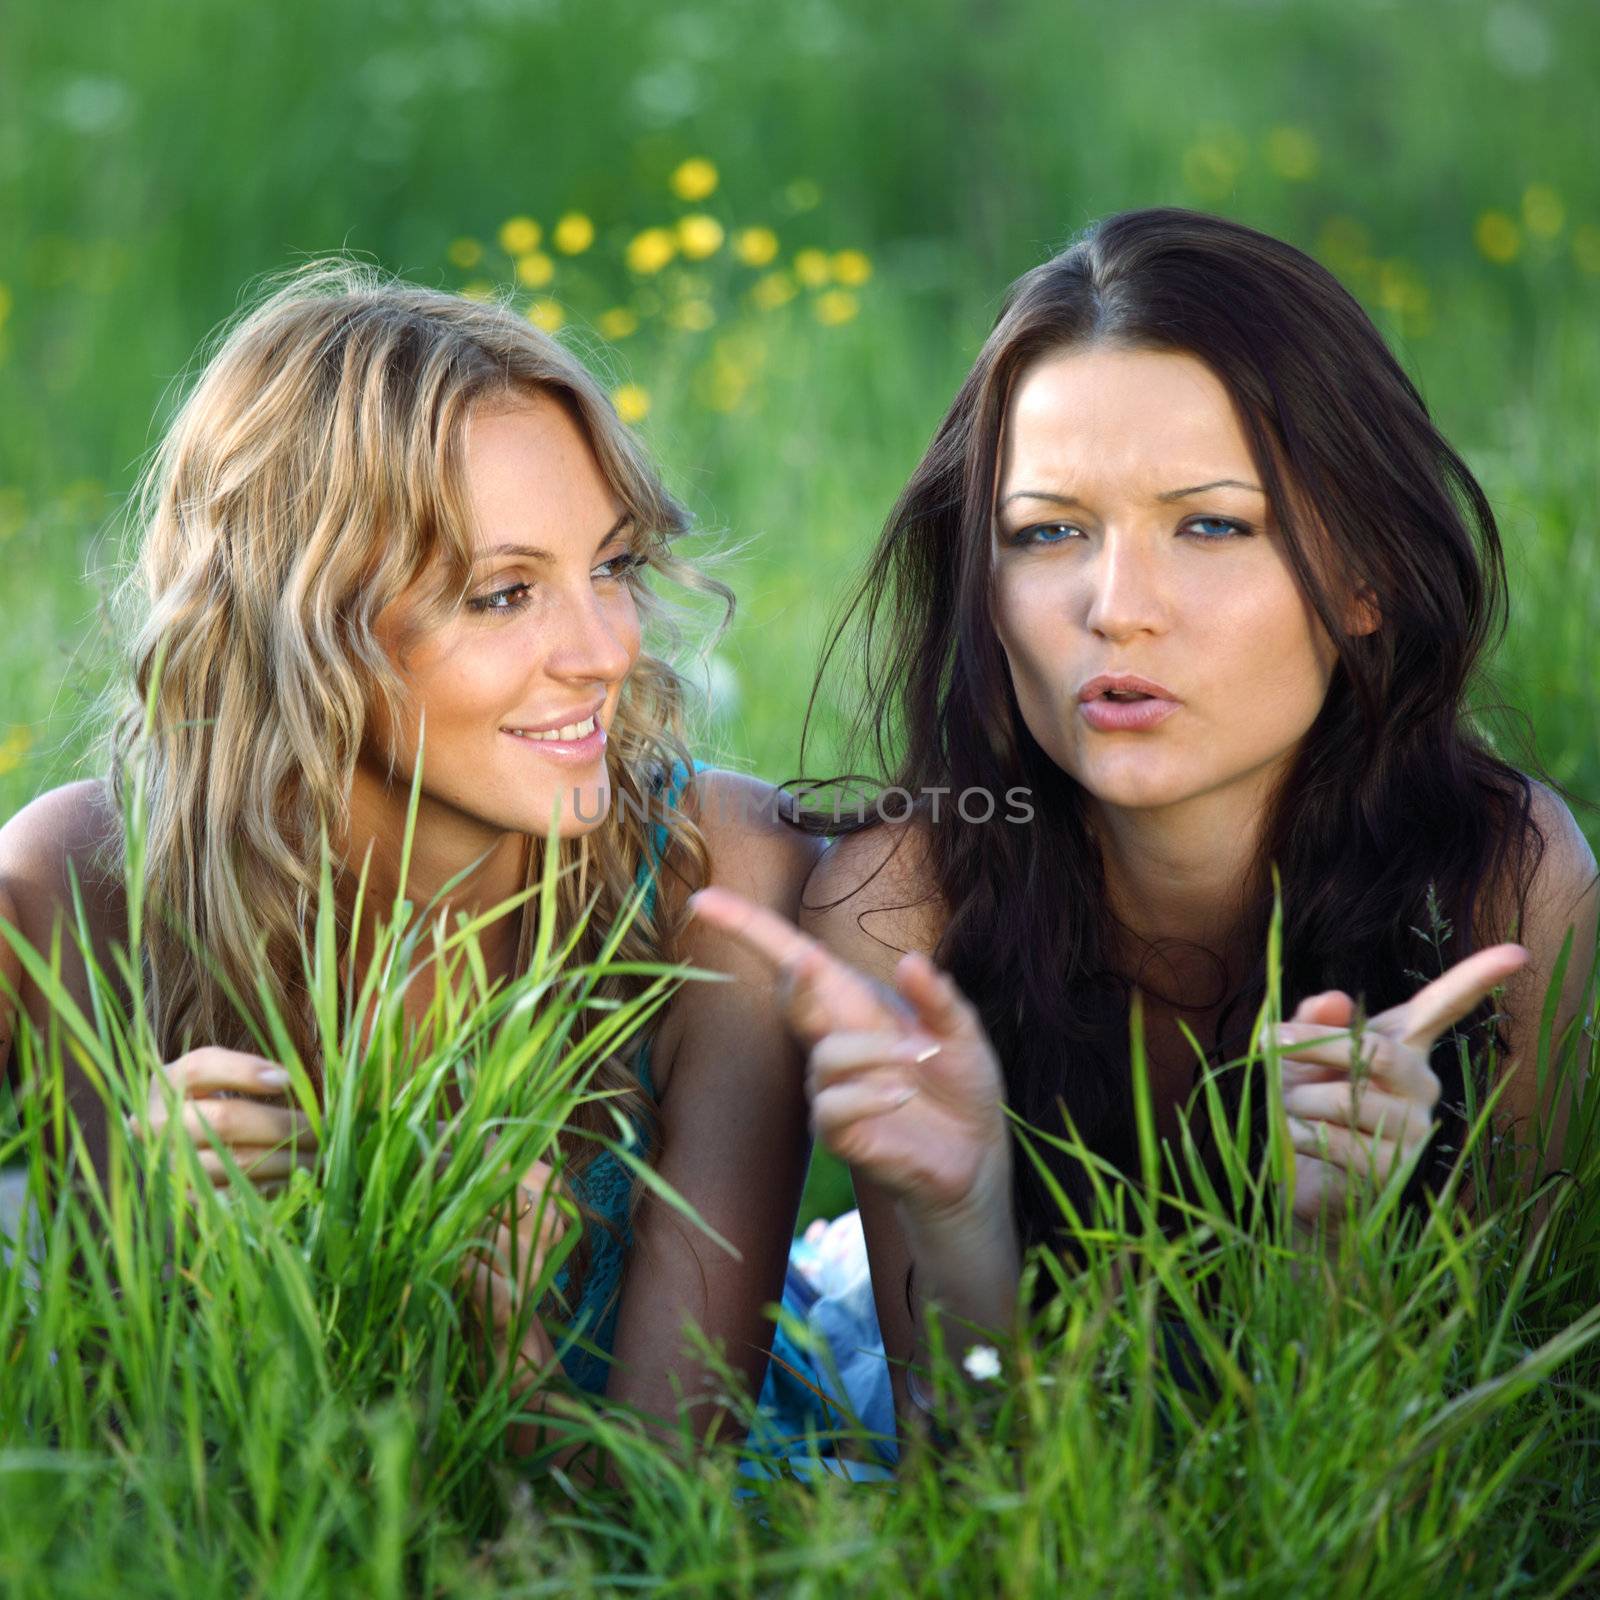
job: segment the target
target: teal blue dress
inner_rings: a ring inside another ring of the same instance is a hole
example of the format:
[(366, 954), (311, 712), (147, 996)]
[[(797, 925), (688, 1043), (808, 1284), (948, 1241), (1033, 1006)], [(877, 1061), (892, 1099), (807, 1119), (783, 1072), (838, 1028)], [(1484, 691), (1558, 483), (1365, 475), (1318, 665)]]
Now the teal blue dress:
[[(593, 1215), (611, 1225), (591, 1228), (588, 1268), (571, 1315), (570, 1328), (609, 1355), (613, 1349), (620, 1298), (618, 1291), (627, 1254), (633, 1243), (630, 1209), (634, 1180), (628, 1168), (610, 1150), (602, 1150), (570, 1185), (575, 1198)], [(576, 1385), (597, 1396), (605, 1393), (609, 1372), (609, 1362), (573, 1344), (561, 1355), (565, 1373)], [(668, 843), (668, 829), (659, 822), (651, 827), (649, 856), (641, 862), (636, 881), (644, 886), (644, 911), (652, 915), (656, 898), (656, 876)], [(648, 1039), (638, 1051), (636, 1070), (644, 1093), (655, 1100)], [(689, 775), (680, 762), (674, 769), (664, 803), (676, 806)], [(570, 1275), (565, 1267), (555, 1278), (556, 1288), (565, 1294)], [(705, 770), (701, 762), (694, 762), (695, 773)]]

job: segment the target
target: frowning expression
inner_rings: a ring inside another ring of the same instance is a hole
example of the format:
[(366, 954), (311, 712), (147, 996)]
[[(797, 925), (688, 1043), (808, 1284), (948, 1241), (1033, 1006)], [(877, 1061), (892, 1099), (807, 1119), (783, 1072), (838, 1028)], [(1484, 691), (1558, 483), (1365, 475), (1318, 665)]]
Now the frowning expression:
[(1160, 809), (1226, 790), (1259, 800), (1292, 757), (1323, 703), (1338, 654), (1293, 574), (1232, 398), (1216, 374), (1194, 356), (1173, 352), (1092, 346), (1057, 352), (1038, 361), (1020, 380), (1007, 421), (994, 531), (995, 618), (1023, 718), (1041, 748), (1105, 807)]

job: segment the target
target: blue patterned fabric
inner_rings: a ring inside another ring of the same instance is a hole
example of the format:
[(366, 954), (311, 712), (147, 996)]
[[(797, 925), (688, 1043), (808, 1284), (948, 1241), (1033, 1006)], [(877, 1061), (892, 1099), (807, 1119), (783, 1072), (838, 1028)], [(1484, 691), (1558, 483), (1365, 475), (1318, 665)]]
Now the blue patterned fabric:
[[(570, 1328), (608, 1354), (613, 1350), (619, 1302), (618, 1289), (625, 1259), (633, 1240), (629, 1209), (634, 1179), (626, 1166), (608, 1150), (603, 1150), (570, 1185), (573, 1196), (593, 1214), (611, 1225), (591, 1228), (588, 1269), (571, 1315)], [(610, 1363), (574, 1345), (566, 1350), (561, 1361), (569, 1379), (595, 1396), (605, 1393)], [(636, 881), (644, 886), (644, 911), (653, 915), (656, 899), (656, 875), (668, 843), (668, 831), (664, 824), (652, 824), (649, 857), (640, 863)], [(638, 1076), (645, 1093), (655, 1099), (648, 1039), (640, 1048), (637, 1059)], [(677, 804), (689, 774), (680, 762), (674, 769), (665, 800), (670, 807)], [(564, 1294), (570, 1276), (564, 1267), (554, 1282)], [(702, 762), (694, 762), (694, 771), (704, 770)]]

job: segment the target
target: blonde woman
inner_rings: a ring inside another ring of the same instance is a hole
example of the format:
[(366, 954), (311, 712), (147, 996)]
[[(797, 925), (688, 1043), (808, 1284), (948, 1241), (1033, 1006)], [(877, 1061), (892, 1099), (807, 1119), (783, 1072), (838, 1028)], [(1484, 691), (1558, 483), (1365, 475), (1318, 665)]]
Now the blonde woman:
[[(315, 1022), (296, 982), (326, 836), (346, 872), (335, 888), (343, 908), (365, 863), (369, 905), (395, 902), (412, 777), (425, 744), (407, 896), (453, 914), (491, 909), (524, 888), (556, 820), (569, 926), (583, 896), (600, 896), (578, 953), (592, 954), (644, 874), (651, 892), (620, 947), (623, 960), (678, 960), (745, 973), (749, 984), (684, 986), (636, 1055), (604, 1064), (595, 1086), (616, 1091), (610, 1104), (651, 1130), (655, 1171), (739, 1251), (737, 1259), (669, 1219), (592, 1140), (563, 1138), (566, 1185), (595, 1227), (577, 1299), (611, 1365), (575, 1349), (565, 1358), (574, 1381), (660, 1415), (673, 1411), (686, 1321), (696, 1322), (757, 1385), (809, 1150), (799, 1058), (757, 964), (683, 914), (693, 888), (724, 883), (790, 917), (814, 857), (813, 841), (775, 821), (765, 786), (727, 772), (689, 770), (678, 676), (641, 647), (641, 620), (656, 606), (643, 574), (708, 586), (671, 553), (686, 520), (592, 378), (554, 342), (512, 313), (334, 263), (304, 271), (239, 322), (217, 348), (163, 441), (142, 499), (132, 669), (105, 776), (45, 793), (0, 829), (0, 917), (46, 949), (80, 882), (99, 957), (127, 938), (118, 804), (152, 692), (156, 735), (141, 757), (148, 812), (146, 982), (151, 1019), (202, 1163), (223, 1182), (209, 1127), (256, 1182), (274, 1184), (317, 1157), (304, 1116), (288, 1105), (282, 1064), (261, 1060), (227, 992), (256, 994), (258, 961), (303, 1059), (315, 1069)], [(46, 1007), (0, 939), (0, 1063), (12, 1056), (12, 993), (40, 1024)], [(524, 917), (512, 912), (487, 925), (481, 941), (491, 976), (509, 980), (526, 960)], [(69, 1087), (94, 1160), (105, 1148), (104, 1107), (81, 1077)], [(87, 1006), (89, 977), (67, 949), (66, 988)], [(169, 1097), (153, 1092), (148, 1125), (159, 1132)], [(371, 929), (350, 929), (359, 966)], [(549, 1176), (543, 1167), (523, 1177), (530, 1196)]]

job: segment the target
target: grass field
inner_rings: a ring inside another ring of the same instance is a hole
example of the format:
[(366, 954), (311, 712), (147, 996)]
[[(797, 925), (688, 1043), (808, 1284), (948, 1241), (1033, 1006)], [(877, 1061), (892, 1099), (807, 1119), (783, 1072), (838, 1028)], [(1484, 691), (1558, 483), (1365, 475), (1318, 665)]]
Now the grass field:
[[(201, 340), (259, 279), (317, 253), (350, 249), (417, 280), (514, 298), (599, 365), (700, 520), (705, 554), (729, 548), (740, 614), (717, 650), (698, 751), (778, 780), (797, 771), (799, 723), (826, 622), (982, 338), (1006, 282), (1095, 215), (1167, 202), (1218, 210), (1291, 239), (1330, 264), (1371, 310), (1497, 507), (1511, 567), (1512, 625), (1482, 698), (1508, 750), (1525, 723), (1542, 767), (1583, 803), (1600, 798), (1600, 16), (1588, 1), (1136, 0), (1116, 7), (1044, 0), (652, 4), (639, 0), (402, 0), (381, 6), (12, 0), (0, 29), (0, 817), (91, 761), (92, 705), (115, 660), (102, 605), (120, 554), (117, 513)], [(827, 1487), (731, 1525), (688, 1470), (640, 1466), (641, 1547), (524, 1517), (511, 1543), (447, 1576), (471, 1529), (451, 1523), (420, 1567), (417, 1507), (400, 1464), (426, 1459), (408, 1433), (362, 1435), (398, 1476), (350, 1474), (352, 1534), (318, 1584), (398, 1549), (395, 1584), (536, 1594), (546, 1568), (578, 1592), (613, 1568), (696, 1593), (836, 1587), (852, 1573), (891, 1592), (890, 1547), (943, 1526), (949, 1570), (971, 1579), (1004, 1553), (1026, 1593), (1081, 1561), (1086, 1592), (1211, 1589), (1260, 1540), (1260, 1593), (1288, 1592), (1289, 1574), (1317, 1562), (1331, 1593), (1550, 1592), (1600, 1526), (1572, 1494), (1598, 1495), (1578, 1399), (1498, 1396), (1476, 1446), (1433, 1421), (1585, 1305), (1595, 1274), (1569, 1281), (1516, 1336), (1512, 1267), (1466, 1266), (1443, 1247), (1430, 1266), (1373, 1268), (1383, 1294), (1458, 1273), (1452, 1339), (1361, 1363), (1386, 1337), (1357, 1305), (1331, 1318), (1309, 1388), (1258, 1372), (1203, 1448), (1118, 1443), (1116, 1412), (1075, 1398), (1046, 1428), (1025, 1385), (993, 1437), (1033, 1445), (966, 1456), (897, 1499)], [(1238, 1304), (1248, 1344), (1308, 1305), (1251, 1278)], [(94, 1458), (82, 1479), (62, 1456), (26, 1492), (38, 1505), (70, 1479), (100, 1516), (117, 1503)], [(1215, 1572), (1184, 1554), (1228, 1519), (1226, 1484), (1241, 1481), (1261, 1502), (1219, 1545)], [(1288, 1488), (1293, 1461), (1323, 1444), (1346, 1465), (1318, 1479), (1322, 1522)], [(1063, 1486), (1054, 1451), (1100, 1452), (1122, 1487)], [(178, 1473), (141, 1480), (146, 1531), (186, 1502)], [(120, 1536), (75, 1557), (85, 1592), (129, 1558)], [(1521, 1441), (1550, 1494), (1493, 1478)], [(218, 1592), (235, 1592), (242, 1550), (209, 1532)], [(257, 1530), (262, 1560), (310, 1536), (266, 1515)], [(1112, 1325), (1060, 1357), (1064, 1371), (1120, 1348)], [(1408, 1465), (1397, 1479), (1340, 1452), (1356, 1438)], [(1411, 1397), (1428, 1421), (1385, 1436), (1378, 1416)], [(815, 1173), (807, 1210), (845, 1203), (839, 1173)], [(188, 1536), (181, 1518), (152, 1539), (171, 1569)], [(360, 1433), (369, 1394), (350, 1393), (337, 1427)], [(1569, 1508), (1560, 1542), (1544, 1538), (1551, 1498)], [(1341, 1438), (1340, 1386), (1366, 1420)], [(833, 746), (826, 719), (809, 764), (827, 768)], [(91, 1452), (92, 1427), (58, 1435)], [(916, 1584), (942, 1592), (931, 1557)], [(0, 1475), (23, 1444), (0, 1440)], [(1600, 813), (1575, 807), (1593, 842)], [(1593, 1245), (1571, 1217), (1560, 1237)]]

